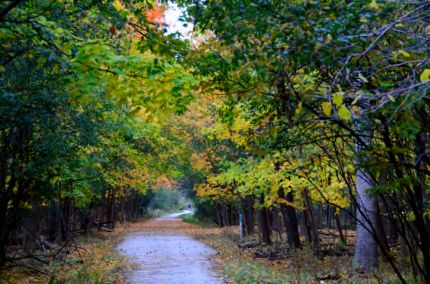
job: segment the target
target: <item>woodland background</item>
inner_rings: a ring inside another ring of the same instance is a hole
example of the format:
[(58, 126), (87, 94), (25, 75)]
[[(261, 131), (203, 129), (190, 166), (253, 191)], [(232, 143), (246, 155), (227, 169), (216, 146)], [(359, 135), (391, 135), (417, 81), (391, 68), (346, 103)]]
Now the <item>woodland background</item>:
[[(47, 251), (62, 251), (78, 236), (98, 230), (113, 230), (118, 223), (136, 220), (148, 213), (158, 189), (165, 191), (165, 201), (174, 189), (192, 199), (197, 209), (195, 219), (212, 221), (221, 226), (237, 225), (240, 212), (244, 215), (245, 232), (269, 246), (280, 242), (286, 246), (285, 255), (308, 248), (318, 260), (336, 252), (353, 254), (351, 265), (359, 271), (376, 271), (381, 263), (387, 264), (400, 283), (419, 282), (430, 283), (430, 229), (429, 218), (430, 132), (429, 67), (430, 1), (320, 0), (268, 1), (180, 0), (175, 3), (183, 12), (182, 19), (194, 28), (188, 36), (167, 31), (165, 10), (169, 2), (133, 1), (10, 0), (0, 3), (0, 266), (9, 265), (26, 258), (45, 260)], [(335, 248), (326, 246), (323, 241), (325, 233), (334, 236)], [(348, 248), (348, 234), (355, 236), (354, 247)]]

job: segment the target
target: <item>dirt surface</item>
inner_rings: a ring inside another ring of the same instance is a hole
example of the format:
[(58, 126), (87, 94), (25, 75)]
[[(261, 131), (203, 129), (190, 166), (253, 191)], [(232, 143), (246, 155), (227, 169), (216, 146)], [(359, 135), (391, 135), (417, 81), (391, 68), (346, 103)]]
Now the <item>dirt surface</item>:
[(190, 212), (185, 211), (144, 222), (140, 227), (141, 231), (128, 234), (118, 246), (122, 254), (129, 258), (134, 265), (132, 270), (128, 278), (128, 283), (208, 283), (213, 284), (223, 283), (222, 279), (216, 275), (214, 265), (210, 259), (216, 252), (216, 251), (204, 244), (192, 239), (189, 235), (199, 230), (199, 227), (189, 224), (183, 222), (179, 217)]

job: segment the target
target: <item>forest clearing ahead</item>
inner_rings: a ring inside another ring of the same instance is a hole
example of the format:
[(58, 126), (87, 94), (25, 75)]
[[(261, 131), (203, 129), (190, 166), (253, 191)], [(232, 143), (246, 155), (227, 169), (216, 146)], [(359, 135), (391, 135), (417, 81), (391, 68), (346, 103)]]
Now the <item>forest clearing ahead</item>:
[[(150, 267), (151, 246), (158, 246), (157, 237), (172, 247), (172, 259), (185, 252), (203, 268), (185, 274), (193, 281), (222, 281), (236, 283), (430, 283), (430, 1), (336, 0), (132, 0), (57, 0), (0, 0), (0, 282), (103, 283), (123, 283), (133, 278), (129, 265), (136, 258)], [(156, 282), (178, 282), (164, 268), (153, 265), (153, 269), (143, 268), (143, 277), (153, 276)], [(129, 241), (142, 249), (141, 255), (127, 245), (124, 256), (116, 248), (120, 240)], [(167, 214), (190, 210), (194, 213), (174, 220), (156, 219)], [(160, 254), (167, 268), (177, 263)], [(189, 249), (179, 250), (181, 246), (199, 247), (200, 255)]]

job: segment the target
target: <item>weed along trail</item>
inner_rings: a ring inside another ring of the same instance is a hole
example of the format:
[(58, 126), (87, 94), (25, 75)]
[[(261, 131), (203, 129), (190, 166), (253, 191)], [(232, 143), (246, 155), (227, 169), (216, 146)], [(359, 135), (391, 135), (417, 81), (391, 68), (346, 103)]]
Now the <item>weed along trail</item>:
[(129, 258), (133, 264), (133, 268), (128, 277), (127, 283), (182, 283), (186, 284), (195, 283), (205, 283), (216, 284), (224, 282), (215, 274), (213, 263), (210, 261), (210, 257), (215, 254), (215, 250), (191, 238), (188, 234), (189, 230), (194, 230), (193, 226), (183, 222), (179, 217), (190, 212), (185, 211), (180, 213), (168, 215), (160, 218), (150, 220), (144, 223), (142, 227), (142, 231), (129, 234), (125, 238), (118, 246), (122, 254)]

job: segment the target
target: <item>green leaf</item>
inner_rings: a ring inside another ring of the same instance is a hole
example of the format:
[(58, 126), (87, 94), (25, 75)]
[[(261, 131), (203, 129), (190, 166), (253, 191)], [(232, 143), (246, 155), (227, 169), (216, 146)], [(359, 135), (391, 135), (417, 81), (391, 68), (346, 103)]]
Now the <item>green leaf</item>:
[(338, 92), (333, 95), (333, 102), (336, 107), (338, 107), (343, 103), (343, 99), (344, 93), (342, 92)]
[(410, 53), (407, 52), (403, 50), (399, 50), (398, 52), (404, 57), (406, 58), (410, 58), (411, 57)]
[(367, 77), (366, 79), (360, 72), (358, 75), (358, 76), (362, 81), (364, 83), (368, 83)]
[(330, 116), (331, 115), (331, 111), (332, 105), (330, 102), (323, 102), (322, 105), (323, 112), (326, 116)]
[(425, 82), (430, 80), (430, 69), (424, 69), (420, 76), (420, 80), (421, 82)]
[(343, 105), (339, 108), (338, 113), (340, 118), (344, 120), (351, 120), (351, 113), (348, 108), (347, 108)]

